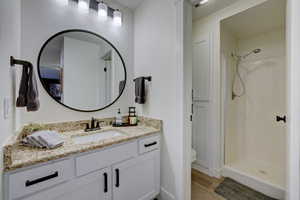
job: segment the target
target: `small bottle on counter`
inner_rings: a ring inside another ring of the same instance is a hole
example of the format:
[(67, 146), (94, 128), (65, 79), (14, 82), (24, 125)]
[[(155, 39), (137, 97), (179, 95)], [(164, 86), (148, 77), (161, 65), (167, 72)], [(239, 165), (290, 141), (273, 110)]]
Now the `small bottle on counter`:
[(137, 121), (136, 110), (135, 109), (137, 108), (133, 107), (129, 107), (129, 113), (128, 120), (129, 118), (128, 122), (129, 120), (129, 125), (137, 125)]
[(115, 124), (118, 125), (122, 125), (123, 124), (123, 120), (122, 115), (120, 110), (119, 108), (116, 116), (116, 120)]

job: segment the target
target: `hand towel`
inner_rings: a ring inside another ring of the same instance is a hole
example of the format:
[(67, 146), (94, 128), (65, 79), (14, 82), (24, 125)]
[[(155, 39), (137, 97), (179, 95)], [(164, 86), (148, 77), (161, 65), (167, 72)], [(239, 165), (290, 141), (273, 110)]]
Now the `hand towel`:
[(36, 111), (39, 109), (40, 105), (38, 97), (38, 92), (37, 83), (35, 75), (32, 64), (28, 62), (23, 66), (22, 76), (19, 89), (19, 95), (17, 99), (16, 106), (19, 107), (27, 107), (27, 112)]
[(40, 106), (39, 99), (38, 100), (39, 95), (38, 91), (37, 82), (33, 68), (32, 64), (30, 62), (29, 71), (28, 85), (27, 96), (27, 111), (29, 112), (33, 111), (37, 111), (38, 110)]
[(145, 78), (143, 77), (139, 77), (134, 80), (135, 82), (135, 102), (139, 104), (145, 104), (146, 100), (145, 82)]
[(19, 91), (19, 95), (17, 99), (16, 106), (19, 107), (25, 107), (27, 104), (27, 98), (28, 82), (28, 68), (27, 66), (23, 66), (21, 82), (20, 81)]
[(125, 87), (126, 82), (127, 81), (123, 80), (119, 82), (119, 95), (122, 93)]

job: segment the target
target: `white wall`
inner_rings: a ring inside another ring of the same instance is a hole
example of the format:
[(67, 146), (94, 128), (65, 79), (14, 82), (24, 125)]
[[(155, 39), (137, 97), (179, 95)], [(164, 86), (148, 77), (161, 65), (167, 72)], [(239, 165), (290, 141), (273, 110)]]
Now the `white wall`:
[(192, 81), (190, 77), (192, 76), (192, 62), (193, 58), (192, 38), (193, 32), (192, 34), (193, 29), (192, 20), (192, 10), (193, 8), (189, 0), (185, 0), (183, 4), (183, 17), (182, 15), (183, 20), (182, 25), (183, 31), (183, 39), (184, 43), (183, 50), (183, 72), (184, 78), (183, 76), (184, 81), (183, 88), (183, 105), (184, 103), (183, 116), (184, 127), (183, 130), (183, 142), (184, 146), (183, 147), (184, 171), (184, 175), (182, 183), (184, 190), (184, 200), (191, 200), (191, 164), (192, 130), (192, 123), (190, 119), (191, 112), (192, 112), (191, 108), (192, 100)]
[(113, 43), (120, 52), (126, 64), (128, 77), (127, 82), (126, 89), (118, 102), (109, 108), (95, 113), (81, 113), (70, 110), (60, 105), (49, 97), (38, 80), (38, 83), (40, 95), (41, 107), (38, 112), (28, 113), (23, 110), (21, 117), (21, 123), (38, 122), (54, 122), (87, 119), (92, 116), (97, 117), (110, 117), (115, 115), (117, 108), (121, 108), (123, 112), (127, 111), (129, 106), (133, 105), (133, 46), (133, 16), (131, 11), (118, 5), (110, 1), (110, 5), (115, 8), (120, 8), (123, 14), (123, 23), (122, 27), (118, 27), (114, 26), (111, 19), (105, 22), (100, 20), (95, 11), (90, 11), (90, 15), (78, 11), (76, 4), (71, 1), (68, 6), (59, 5), (59, 1), (49, 0), (23, 0), (22, 3), (22, 24), (21, 47), (21, 52), (22, 58), (31, 61), (36, 66), (37, 62), (37, 58), (41, 47), (48, 38), (56, 33), (66, 29), (85, 29), (101, 35)]
[(212, 63), (212, 83), (211, 87), (212, 89), (211, 93), (212, 103), (212, 107), (213, 109), (211, 114), (213, 121), (211, 128), (211, 136), (213, 141), (210, 145), (211, 151), (212, 166), (216, 176), (220, 176), (220, 170), (223, 164), (223, 152), (222, 145), (223, 141), (222, 122), (223, 117), (221, 91), (221, 64), (220, 57), (221, 59), (220, 50), (221, 46), (220, 35), (220, 22), (224, 19), (230, 16), (234, 15), (247, 9), (253, 7), (266, 1), (267, 0), (241, 0), (231, 5), (214, 13), (209, 16), (199, 20), (195, 20), (193, 23), (193, 40), (196, 41), (204, 35), (211, 34), (213, 42), (212, 53), (214, 56)]
[(288, 70), (288, 99), (289, 97), (288, 106), (288, 160), (288, 179), (287, 200), (293, 200), (300, 199), (300, 164), (299, 160), (300, 156), (300, 139), (299, 135), (300, 127), (300, 92), (299, 88), (300, 82), (300, 67), (300, 58), (299, 54), (300, 48), (300, 38), (299, 40), (300, 30), (299, 22), (300, 14), (299, 10), (300, 8), (300, 0), (288, 0), (287, 13), (288, 17), (287, 18), (287, 46)]
[(184, 199), (183, 194), (184, 187), (183, 180), (183, 147), (183, 114), (182, 110), (183, 102), (183, 98), (182, 94), (183, 88), (183, 69), (179, 67), (182, 59), (177, 56), (178, 45), (177, 30), (177, 7), (173, 0), (149, 0), (143, 2), (136, 10), (134, 14), (135, 20), (135, 30), (134, 51), (135, 55), (134, 64), (136, 77), (143, 76), (152, 76), (152, 82), (147, 84), (149, 85), (146, 105), (138, 106), (138, 112), (145, 116), (156, 118), (163, 120), (161, 172), (161, 195), (163, 200), (175, 199), (180, 200)]
[[(9, 62), (9, 57), (12, 56), (19, 57), (20, 45), (20, 0), (11, 0), (9, 1), (1, 1), (0, 4), (0, 86), (1, 84), (0, 93), (0, 107), (1, 105), (0, 122), (1, 131), (0, 138), (0, 142), (1, 146), (14, 132), (15, 113), (14, 104), (15, 100), (15, 96), (13, 92), (13, 88), (15, 87), (13, 74), (14, 69), (11, 70)], [(5, 97), (10, 97), (11, 108), (8, 120), (3, 118), (3, 103)], [(2, 177), (3, 162), (2, 149), (1, 147), (0, 158), (0, 171)], [(2, 184), (1, 180), (0, 187), (0, 199), (3, 199)]]

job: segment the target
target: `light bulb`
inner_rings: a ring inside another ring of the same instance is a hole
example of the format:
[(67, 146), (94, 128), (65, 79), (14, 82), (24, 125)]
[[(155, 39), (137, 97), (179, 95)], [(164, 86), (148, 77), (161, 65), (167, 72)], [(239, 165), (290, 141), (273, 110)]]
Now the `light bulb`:
[(107, 19), (108, 13), (108, 7), (102, 0), (98, 5), (98, 16), (103, 19)]
[(79, 0), (78, 4), (78, 8), (79, 10), (85, 12), (86, 14), (89, 10), (89, 0)]
[(121, 14), (120, 10), (116, 9), (113, 13), (113, 23), (117, 26), (122, 26), (122, 12)]
[(67, 6), (69, 2), (68, 0), (56, 0), (57, 3), (63, 6)]
[(199, 3), (202, 5), (208, 2), (208, 0), (203, 0)]

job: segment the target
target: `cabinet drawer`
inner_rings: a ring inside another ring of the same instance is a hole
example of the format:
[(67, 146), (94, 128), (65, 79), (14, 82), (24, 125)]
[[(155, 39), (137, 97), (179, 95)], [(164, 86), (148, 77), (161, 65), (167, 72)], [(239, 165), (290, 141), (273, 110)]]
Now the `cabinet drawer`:
[(118, 162), (126, 160), (137, 156), (137, 141), (129, 143), (120, 145), (121, 146), (114, 147), (97, 152), (92, 153), (85, 155), (80, 156), (76, 158), (76, 172), (77, 176), (80, 176), (88, 173), (94, 171), (104, 168)]
[(141, 139), (139, 142), (139, 154), (141, 154), (152, 151), (158, 149), (159, 149), (160, 145), (160, 136), (152, 136), (154, 137), (144, 138), (146, 139)]
[(57, 184), (66, 181), (70, 179), (74, 172), (74, 165), (72, 160), (68, 160), (60, 161), (55, 163), (49, 164), (42, 166), (33, 168), (25, 171), (19, 172), (9, 175), (9, 199), (15, 199), (41, 190)]

